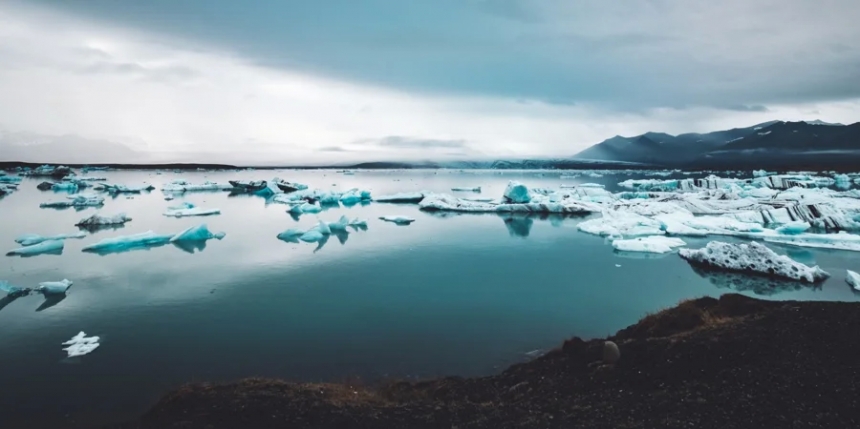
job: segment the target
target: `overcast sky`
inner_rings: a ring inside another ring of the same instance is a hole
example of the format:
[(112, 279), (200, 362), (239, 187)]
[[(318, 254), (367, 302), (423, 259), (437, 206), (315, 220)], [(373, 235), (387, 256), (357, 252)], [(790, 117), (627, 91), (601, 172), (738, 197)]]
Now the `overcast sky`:
[(860, 115), (860, 5), (856, 0), (578, 0), (301, 0), (240, 2), (224, 0), (31, 0), (0, 2), (0, 127), (8, 133), (70, 134), (122, 142), (140, 151), (241, 154), (294, 161), (569, 156), (608, 137), (655, 131), (676, 133), (746, 126), (773, 119), (794, 120), (809, 119), (853, 123)]

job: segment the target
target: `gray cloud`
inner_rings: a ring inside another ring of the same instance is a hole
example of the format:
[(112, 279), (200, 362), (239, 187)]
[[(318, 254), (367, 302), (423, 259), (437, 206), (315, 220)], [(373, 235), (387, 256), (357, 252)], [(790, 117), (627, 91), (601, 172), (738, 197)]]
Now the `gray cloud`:
[[(263, 7), (245, 8), (226, 7), (218, 0), (189, 0), (181, 2), (114, 2), (82, 0), (34, 0), (90, 17), (220, 45), (259, 64), (419, 92), (474, 94), (538, 100), (561, 104), (596, 104), (613, 110), (638, 110), (661, 107), (709, 106), (719, 108), (852, 99), (860, 96), (860, 46), (845, 41), (860, 40), (860, 9), (854, 0), (724, 0), (631, 0), (622, 2), (550, 0), (442, 0), (418, 3), (399, 0), (372, 0), (345, 3), (334, 9), (321, 2), (287, 2), (263, 0)], [(188, 16), (206, 17), (189, 26)]]
[(770, 110), (766, 106), (762, 105), (732, 105), (730, 106), (726, 106), (725, 109), (734, 111), (745, 112), (767, 112)]
[(321, 147), (317, 149), (317, 151), (322, 152), (351, 152), (351, 150), (345, 148), (340, 146), (324, 146), (326, 147)]
[(468, 145), (465, 140), (455, 139), (448, 140), (419, 138), (400, 136), (389, 136), (378, 139), (365, 139), (354, 142), (354, 144), (363, 145), (372, 145), (392, 149), (466, 149)]

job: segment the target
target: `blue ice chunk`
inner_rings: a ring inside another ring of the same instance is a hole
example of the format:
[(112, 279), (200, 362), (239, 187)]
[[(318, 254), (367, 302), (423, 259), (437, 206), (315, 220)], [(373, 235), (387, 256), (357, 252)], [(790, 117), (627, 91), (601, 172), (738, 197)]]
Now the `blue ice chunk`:
[(167, 244), (176, 235), (169, 235), (157, 234), (151, 230), (146, 232), (125, 236), (121, 236), (105, 239), (85, 247), (81, 250), (91, 252), (119, 252), (136, 248), (144, 247), (157, 246)]
[(349, 219), (345, 216), (341, 216), (337, 222), (331, 222), (327, 223), (328, 228), (332, 231), (346, 231), (347, 226), (350, 224)]
[(295, 242), (306, 232), (295, 228), (291, 228), (287, 230), (278, 234), (277, 238), (282, 240)]
[(528, 188), (522, 183), (515, 181), (510, 181), (508, 184), (504, 193), (504, 201), (510, 203), (529, 203), (531, 200), (531, 196)]
[(792, 222), (776, 228), (776, 231), (781, 234), (790, 235), (797, 235), (805, 232), (810, 228), (810, 224), (808, 222), (798, 221), (796, 222)]
[(0, 175), (0, 183), (17, 183), (21, 182), (22, 178), (18, 176), (10, 176)]
[(223, 232), (214, 233), (209, 230), (206, 224), (202, 224), (198, 226), (191, 227), (181, 232), (170, 238), (169, 242), (188, 241), (203, 241), (211, 239), (222, 239), (226, 234)]
[(53, 184), (51, 189), (55, 191), (64, 191), (75, 192), (79, 190), (78, 184), (73, 182), (62, 182)]
[(49, 240), (47, 241), (43, 241), (37, 244), (16, 249), (7, 252), (6, 256), (30, 256), (48, 253), (61, 253), (65, 243), (61, 240)]
[(299, 239), (306, 242), (317, 242), (323, 239), (324, 235), (320, 231), (316, 229), (312, 229), (302, 235)]

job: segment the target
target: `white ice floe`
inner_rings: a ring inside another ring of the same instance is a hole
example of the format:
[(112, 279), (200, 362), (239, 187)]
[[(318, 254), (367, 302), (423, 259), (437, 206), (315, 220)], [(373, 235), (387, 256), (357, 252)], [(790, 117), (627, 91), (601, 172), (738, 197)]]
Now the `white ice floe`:
[(663, 230), (668, 234), (673, 235), (695, 236), (718, 235), (723, 235), (747, 237), (754, 237), (767, 234), (767, 230), (758, 223), (744, 222), (732, 217), (718, 216), (695, 216), (685, 210), (672, 213), (667, 213), (655, 216), (654, 220), (659, 221)]
[(419, 203), (423, 200), (425, 196), (425, 192), (404, 192), (392, 194), (379, 196), (373, 198), (373, 201), (377, 202), (394, 203)]
[(577, 226), (579, 230), (590, 234), (615, 238), (660, 235), (664, 234), (661, 223), (653, 219), (633, 213), (621, 211), (607, 210), (603, 212), (602, 217), (589, 220), (582, 222)]
[(410, 224), (416, 220), (410, 217), (402, 216), (392, 216), (383, 216), (378, 219), (380, 219), (387, 222), (391, 222), (400, 225), (406, 225)]
[(194, 184), (179, 180), (163, 186), (161, 190), (164, 192), (174, 193), (197, 192), (220, 191), (228, 191), (234, 189), (233, 185), (229, 184), (224, 184), (208, 181), (201, 184)]
[(367, 221), (356, 218), (353, 219), (349, 221), (349, 226), (355, 227), (358, 228), (366, 228), (367, 226)]
[(39, 283), (39, 287), (35, 290), (45, 295), (58, 295), (65, 294), (68, 290), (73, 284), (73, 282), (67, 279), (61, 281), (47, 282), (43, 282)]
[(177, 234), (170, 238), (169, 242), (192, 241), (203, 241), (211, 239), (216, 239), (220, 240), (224, 238), (226, 234), (223, 232), (214, 233), (209, 230), (206, 224), (202, 224), (197, 226), (191, 227)]
[(208, 209), (197, 207), (191, 203), (185, 202), (180, 205), (168, 207), (168, 210), (163, 214), (164, 216), (181, 218), (179, 217), (198, 216), (206, 216), (220, 214), (220, 209)]
[(47, 253), (60, 253), (64, 247), (64, 241), (60, 240), (50, 240), (48, 241), (44, 241), (37, 244), (12, 250), (6, 253), (7, 256), (30, 256)]
[(81, 331), (81, 332), (68, 341), (61, 344), (69, 347), (62, 349), (68, 353), (68, 357), (76, 357), (86, 355), (92, 352), (100, 346), (99, 342), (100, 340), (99, 336), (87, 337), (86, 336), (85, 332)]
[(785, 235), (764, 237), (766, 241), (778, 244), (789, 245), (801, 247), (817, 248), (852, 251), (860, 251), (860, 235), (852, 234), (845, 232), (829, 234), (804, 233), (793, 235)]
[(481, 191), (481, 187), (479, 186), (477, 187), (455, 187), (451, 188), (452, 191), (459, 192), (473, 192), (480, 193)]
[(855, 291), (860, 291), (860, 274), (850, 270), (845, 270), (847, 271), (846, 277), (846, 281)]
[(75, 232), (77, 233), (61, 234), (46, 237), (36, 234), (25, 234), (17, 237), (14, 241), (23, 246), (32, 246), (47, 241), (71, 239), (80, 239), (86, 237), (86, 233), (82, 232)]
[(612, 245), (616, 250), (631, 252), (660, 253), (667, 253), (673, 251), (674, 247), (686, 246), (686, 242), (678, 238), (662, 236), (648, 236), (630, 239), (621, 239), (612, 241)]
[(49, 202), (40, 204), (40, 208), (59, 208), (78, 207), (76, 208), (102, 206), (104, 203), (104, 198), (96, 196), (89, 196), (77, 195), (79, 196), (71, 197), (65, 201)]
[(85, 227), (94, 226), (122, 225), (133, 220), (124, 213), (120, 213), (112, 216), (107, 216), (96, 213), (89, 217), (85, 218), (78, 222), (75, 226)]
[(786, 256), (777, 254), (767, 247), (757, 242), (752, 242), (744, 244), (733, 244), (715, 241), (710, 243), (703, 249), (680, 249), (679, 255), (690, 262), (704, 266), (720, 269), (734, 271), (748, 272), (814, 283), (822, 281), (829, 277), (828, 273), (822, 270), (818, 266), (810, 267), (797, 262)]

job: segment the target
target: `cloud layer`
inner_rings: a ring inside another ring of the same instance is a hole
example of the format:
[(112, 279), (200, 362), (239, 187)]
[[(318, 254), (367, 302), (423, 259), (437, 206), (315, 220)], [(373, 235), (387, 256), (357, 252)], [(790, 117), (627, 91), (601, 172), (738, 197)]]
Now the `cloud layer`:
[(260, 160), (285, 159), (302, 162), (470, 157), (569, 156), (610, 136), (639, 134), (651, 130), (678, 133), (744, 126), (772, 119), (820, 119), (848, 123), (857, 121), (860, 66), (860, 30), (853, 23), (860, 19), (860, 8), (849, 0), (738, 1), (634, 0), (624, 3), (550, 0), (442, 0), (434, 2), (407, 2), (386, 0), (299, 2), (262, 1), (252, 6), (213, 0), (129, 2), (67, 0), (0, 4), (0, 128), (46, 134), (72, 134), (118, 141), (147, 152), (228, 155)]

